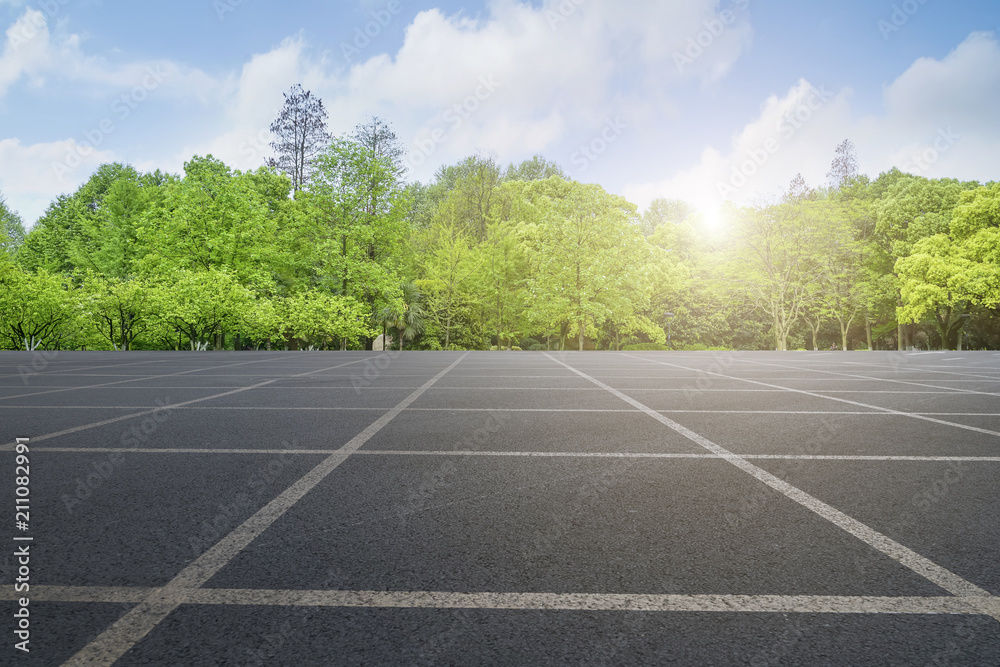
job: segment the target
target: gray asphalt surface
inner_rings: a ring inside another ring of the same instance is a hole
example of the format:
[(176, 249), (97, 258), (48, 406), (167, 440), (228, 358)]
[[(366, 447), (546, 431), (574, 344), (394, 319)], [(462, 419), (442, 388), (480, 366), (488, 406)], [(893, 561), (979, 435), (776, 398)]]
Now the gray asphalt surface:
[[(0, 496), (7, 507), (0, 587), (6, 608), (1, 664), (336, 665), (387, 664), (1000, 665), (1000, 353), (959, 353), (60, 353), (0, 353)], [(30, 438), (30, 522), (26, 531), (15, 526), (15, 438)], [(14, 611), (24, 595), (30, 600), (30, 654), (16, 649)], [(30, 544), (29, 592), (14, 591), (19, 566), (13, 550)]]

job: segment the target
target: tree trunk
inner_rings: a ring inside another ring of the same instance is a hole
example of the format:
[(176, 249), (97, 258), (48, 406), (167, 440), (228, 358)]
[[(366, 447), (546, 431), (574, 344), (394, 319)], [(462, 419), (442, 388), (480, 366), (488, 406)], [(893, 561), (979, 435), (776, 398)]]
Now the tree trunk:
[(874, 351), (873, 341), (872, 336), (872, 330), (871, 321), (867, 316), (865, 319), (866, 335), (867, 341), (868, 351)]
[(585, 318), (581, 317), (579, 324), (578, 344), (580, 352), (584, 351), (584, 334)]

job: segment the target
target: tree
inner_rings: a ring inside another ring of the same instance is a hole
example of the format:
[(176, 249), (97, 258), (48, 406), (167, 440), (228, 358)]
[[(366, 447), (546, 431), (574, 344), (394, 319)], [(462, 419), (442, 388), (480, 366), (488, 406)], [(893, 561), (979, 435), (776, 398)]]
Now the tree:
[(321, 100), (302, 88), (301, 84), (295, 84), (284, 96), (285, 102), (278, 117), (270, 126), (270, 131), (277, 138), (270, 144), (277, 156), (268, 161), (268, 166), (274, 167), (286, 173), (291, 180), (293, 191), (298, 192), (309, 180), (312, 174), (314, 161), (327, 146), (331, 137), (327, 130), (327, 113)]
[(896, 261), (896, 270), (901, 282), (899, 316), (901, 320), (916, 322), (932, 314), (943, 344), (948, 350), (957, 348), (958, 335), (968, 318), (973, 306), (993, 308), (1000, 304), (1000, 184), (996, 184), (961, 193), (961, 203), (956, 207), (947, 233), (941, 233), (918, 240), (909, 255)]
[[(900, 278), (896, 269), (898, 260), (911, 254), (916, 243), (922, 239), (947, 231), (955, 208), (959, 204), (963, 191), (977, 187), (978, 183), (962, 183), (953, 179), (931, 180), (898, 172), (887, 176), (884, 192), (880, 193), (872, 209), (875, 217), (874, 227), (870, 236), (875, 253), (871, 259), (875, 263), (874, 284), (881, 292), (875, 292), (876, 298), (893, 306), (892, 313), (897, 314), (903, 305)], [(903, 349), (911, 344), (912, 328), (905, 319), (896, 318), (898, 348)]]
[(13, 258), (24, 241), (25, 233), (21, 217), (6, 204), (4, 197), (0, 194), (0, 256), (5, 256), (9, 259)]
[(531, 267), (527, 288), (530, 302), (535, 304), (533, 315), (538, 324), (559, 326), (563, 345), (571, 328), (576, 327), (579, 350), (583, 350), (587, 324), (599, 325), (608, 319), (621, 319), (648, 305), (649, 293), (646, 271), (649, 247), (644, 240), (638, 225), (635, 207), (622, 198), (608, 193), (599, 186), (582, 184), (554, 177), (526, 184), (525, 195), (531, 205), (522, 212), (521, 235), (526, 245)]
[(410, 207), (405, 191), (394, 177), (392, 165), (384, 158), (372, 157), (371, 151), (350, 138), (338, 137), (317, 160), (317, 171), (308, 189), (306, 201), (316, 221), (317, 236), (316, 253), (318, 283), (333, 292), (352, 297), (367, 304), (369, 323), (374, 324), (375, 315), (380, 305), (390, 302), (397, 291), (408, 229), (406, 217)]
[(503, 175), (504, 181), (523, 181), (544, 180), (556, 176), (565, 179), (569, 178), (561, 167), (556, 162), (551, 162), (539, 155), (535, 155), (531, 158), (524, 161), (518, 165), (510, 164)]
[(180, 268), (171, 274), (162, 276), (163, 281), (156, 289), (156, 310), (167, 326), (179, 335), (181, 344), (186, 341), (191, 350), (203, 350), (211, 343), (218, 349), (225, 349), (225, 332), (240, 329), (245, 317), (257, 307), (259, 299), (225, 270), (194, 271)]
[(696, 213), (695, 208), (683, 200), (658, 198), (653, 200), (642, 216), (642, 230), (645, 236), (649, 237), (656, 231), (659, 226), (668, 224), (677, 225), (691, 221)]
[(288, 198), (289, 186), (287, 179), (264, 169), (243, 173), (233, 170), (210, 155), (205, 157), (196, 156), (184, 165), (184, 179), (173, 179), (167, 184), (160, 204), (150, 209), (138, 234), (139, 242), (148, 249), (136, 269), (146, 275), (168, 274), (176, 268), (194, 271), (226, 270), (244, 285), (253, 285), (258, 292), (267, 292), (273, 279), (273, 267), (276, 260), (279, 221)]
[(827, 175), (832, 189), (838, 190), (847, 185), (858, 175), (858, 162), (856, 148), (850, 140), (846, 139), (837, 146), (835, 157), (831, 164), (831, 168)]
[[(440, 343), (444, 349), (450, 349), (455, 340), (455, 330), (460, 321), (467, 318), (469, 309), (474, 301), (471, 284), (479, 268), (477, 258), (473, 251), (473, 241), (450, 220), (440, 219), (421, 235), (420, 272), (422, 278), (417, 281), (417, 286), (425, 295), (427, 317), (437, 325), (436, 330), (444, 336)], [(394, 309), (387, 306), (382, 320), (390, 327), (394, 316)]]
[(320, 349), (329, 349), (332, 344), (345, 340), (355, 344), (374, 333), (367, 324), (368, 319), (364, 304), (349, 297), (335, 296), (315, 290), (294, 294), (282, 302), (283, 321), (286, 334)]
[(152, 326), (154, 315), (154, 294), (152, 285), (141, 279), (122, 280), (90, 274), (84, 279), (81, 289), (81, 306), (84, 316), (89, 320), (101, 339), (111, 345), (112, 349), (126, 351), (131, 350), (135, 340)]
[(385, 174), (392, 176), (396, 181), (392, 185), (399, 186), (406, 171), (406, 165), (404, 161), (405, 147), (393, 130), (390, 124), (377, 116), (372, 116), (369, 120), (356, 126), (353, 138), (358, 144), (368, 151), (370, 160), (375, 161), (382, 161), (386, 166)]
[(40, 349), (60, 349), (71, 344), (74, 336), (78, 336), (79, 327), (73, 326), (78, 313), (75, 296), (61, 276), (44, 271), (29, 273), (9, 263), (0, 263), (0, 337), (9, 349), (21, 349), (29, 351)]
[(745, 295), (771, 322), (775, 350), (786, 350), (789, 335), (799, 319), (816, 297), (825, 269), (816, 256), (817, 241), (826, 233), (824, 222), (825, 212), (805, 201), (802, 205), (787, 203), (764, 207), (742, 209), (736, 217), (735, 239), (737, 243), (733, 265), (733, 281), (741, 286)]
[(394, 330), (399, 342), (399, 350), (402, 351), (404, 342), (412, 339), (424, 331), (425, 325), (425, 312), (422, 305), (423, 295), (414, 283), (404, 283), (401, 287), (401, 297), (399, 301), (385, 309), (380, 318)]

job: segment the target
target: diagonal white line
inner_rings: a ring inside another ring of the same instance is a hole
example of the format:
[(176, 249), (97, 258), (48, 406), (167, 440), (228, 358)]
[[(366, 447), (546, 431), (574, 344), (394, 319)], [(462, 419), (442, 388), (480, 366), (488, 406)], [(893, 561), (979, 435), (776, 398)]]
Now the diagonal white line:
[[(815, 372), (851, 378), (877, 382), (885, 382), (939, 389), (951, 394), (958, 393), (991, 396), (1000, 396), (998, 393), (951, 387), (947, 387), (911, 381), (886, 378), (875, 378), (867, 376), (820, 369), (810, 369)], [(794, 369), (795, 367), (769, 362), (745, 360), (751, 364), (789, 369)], [(940, 392), (893, 392), (891, 393), (912, 394), (918, 395), (924, 393), (935, 394)], [(855, 393), (889, 393), (882, 391), (869, 391), (852, 392)], [(848, 394), (852, 390), (836, 390)], [(835, 393), (831, 391), (825, 393)]]
[[(224, 392), (177, 403), (165, 405), (78, 426), (56, 432), (31, 437), (31, 442), (36, 443), (62, 436), (155, 413), (181, 408), (194, 404), (235, 394), (266, 386), (278, 381), (278, 379), (271, 379), (257, 384), (241, 387)], [(291, 377), (302, 377), (354, 364), (361, 363), (365, 358), (314, 371), (304, 373)], [(16, 443), (9, 443), (0, 447), (0, 451), (13, 451)]]
[[(990, 593), (842, 512), (799, 489), (756, 465), (679, 424), (621, 392), (550, 356), (551, 359), (606, 390), (627, 403), (636, 407), (655, 419), (767, 485), (834, 524), (862, 541), (956, 596), (984, 598), (984, 608), (992, 609), (991, 615), (1000, 621), (1000, 609), (996, 609), (995, 600)], [(640, 357), (631, 357), (650, 362)]]
[(467, 356), (468, 351), (440, 372), (314, 468), (185, 568), (163, 587), (155, 589), (140, 603), (67, 661), (65, 665), (76, 666), (113, 663), (180, 605), (191, 590), (199, 588), (227, 564), (240, 552), (395, 417)]
[(197, 368), (173, 373), (149, 376), (145, 375), (136, 376), (130, 379), (84, 386), (74, 386), (66, 388), (62, 388), (43, 391), (38, 391), (11, 396), (6, 396), (0, 397), (0, 400), (5, 400), (72, 391), (83, 389), (92, 389), (133, 382), (177, 376), (207, 370), (274, 361), (274, 357), (266, 359), (260, 359), (249, 361), (210, 367), (203, 369)]
[[(1000, 437), (1000, 432), (934, 418), (922, 413), (901, 411), (842, 398), (817, 393), (806, 390), (791, 388), (751, 379), (737, 377), (703, 369), (702, 373), (732, 380), (737, 380), (758, 385), (785, 390), (785, 391), (838, 402), (879, 411), (883, 413), (907, 417), (981, 433)], [(672, 367), (699, 372), (697, 369), (693, 369), (675, 364), (625, 354), (623, 356)]]

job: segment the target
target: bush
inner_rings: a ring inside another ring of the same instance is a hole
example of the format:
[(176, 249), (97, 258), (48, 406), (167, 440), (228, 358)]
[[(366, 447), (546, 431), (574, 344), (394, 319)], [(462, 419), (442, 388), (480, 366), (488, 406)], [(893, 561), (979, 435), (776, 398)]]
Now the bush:
[(623, 351), (666, 351), (670, 349), (665, 345), (654, 343), (642, 343), (638, 344), (627, 345), (623, 347)]

